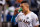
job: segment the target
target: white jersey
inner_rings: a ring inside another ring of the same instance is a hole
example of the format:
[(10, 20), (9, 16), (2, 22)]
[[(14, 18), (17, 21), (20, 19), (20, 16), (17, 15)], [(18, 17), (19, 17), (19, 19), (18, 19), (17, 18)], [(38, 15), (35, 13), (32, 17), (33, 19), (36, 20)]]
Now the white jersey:
[[(39, 25), (38, 17), (35, 13), (31, 12), (29, 14), (25, 15), (23, 13), (19, 13), (17, 17), (16, 16), (16, 20), (18, 21), (18, 27), (33, 27)], [(25, 22), (26, 22), (26, 23), (25, 24)]]

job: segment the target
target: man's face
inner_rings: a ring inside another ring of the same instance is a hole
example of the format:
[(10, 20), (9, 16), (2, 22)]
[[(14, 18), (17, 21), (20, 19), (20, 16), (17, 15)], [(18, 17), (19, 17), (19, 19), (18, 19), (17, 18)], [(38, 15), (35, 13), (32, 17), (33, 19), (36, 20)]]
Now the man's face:
[(28, 11), (29, 7), (30, 6), (26, 3), (23, 3), (20, 5), (23, 10), (24, 11)]

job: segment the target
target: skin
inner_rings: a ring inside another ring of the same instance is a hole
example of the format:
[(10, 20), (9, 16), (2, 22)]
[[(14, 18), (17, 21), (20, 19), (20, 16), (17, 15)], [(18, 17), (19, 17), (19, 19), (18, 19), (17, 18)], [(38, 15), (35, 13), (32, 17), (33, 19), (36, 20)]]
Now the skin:
[[(22, 12), (26, 15), (31, 12), (29, 9), (29, 5), (27, 3), (23, 3), (19, 6), (24, 10)], [(35, 26), (33, 27), (39, 27), (39, 25)]]
[[(23, 10), (22, 12), (26, 15), (27, 14), (31, 12), (29, 9), (29, 5), (25, 3), (24, 3), (20, 5)], [(25, 4), (26, 4), (26, 5), (25, 6)]]
[(14, 15), (18, 14), (18, 9), (19, 8), (15, 9), (14, 14)]

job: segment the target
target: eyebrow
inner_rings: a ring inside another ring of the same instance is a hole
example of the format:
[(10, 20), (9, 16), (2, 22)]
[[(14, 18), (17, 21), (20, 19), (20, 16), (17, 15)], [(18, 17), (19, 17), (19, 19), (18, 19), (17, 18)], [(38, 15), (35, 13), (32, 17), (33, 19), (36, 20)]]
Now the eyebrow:
[(29, 4), (28, 3), (24, 3), (25, 6), (29, 6)]

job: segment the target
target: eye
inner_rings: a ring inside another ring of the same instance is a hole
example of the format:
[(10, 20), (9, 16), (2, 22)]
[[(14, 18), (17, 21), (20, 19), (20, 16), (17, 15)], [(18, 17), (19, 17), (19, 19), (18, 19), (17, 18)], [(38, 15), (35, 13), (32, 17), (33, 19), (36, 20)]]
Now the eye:
[(24, 7), (22, 6), (21, 6), (22, 8)]

